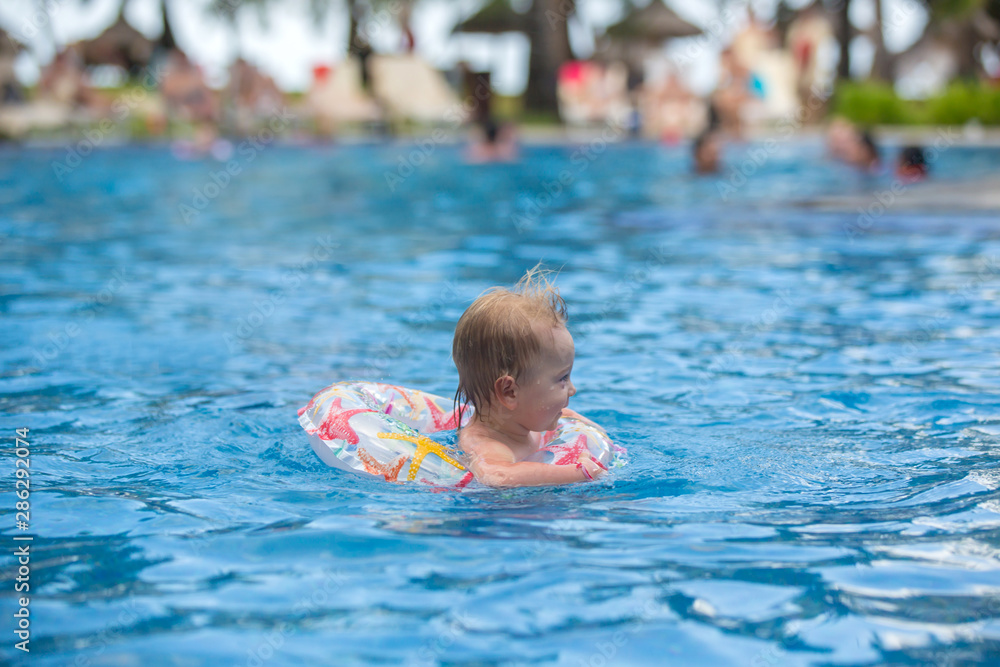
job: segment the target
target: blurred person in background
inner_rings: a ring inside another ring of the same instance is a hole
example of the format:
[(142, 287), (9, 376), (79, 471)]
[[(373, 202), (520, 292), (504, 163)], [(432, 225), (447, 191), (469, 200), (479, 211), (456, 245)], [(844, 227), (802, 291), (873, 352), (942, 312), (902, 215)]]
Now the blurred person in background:
[(842, 117), (837, 117), (831, 122), (826, 134), (826, 145), (828, 156), (835, 160), (846, 162), (851, 149), (850, 148), (855, 140), (855, 130), (852, 124)]
[(820, 52), (826, 47), (835, 48), (836, 40), (831, 20), (821, 2), (814, 2), (804, 9), (797, 12), (788, 29), (786, 37), (786, 46), (794, 60), (796, 68), (796, 89), (798, 100), (807, 122), (820, 118), (825, 110), (826, 103), (816, 104), (816, 91), (825, 87), (823, 83), (828, 75), (820, 57)]
[(897, 177), (908, 183), (917, 182), (926, 178), (928, 174), (928, 166), (923, 148), (915, 145), (911, 145), (903, 148), (900, 153), (897, 165), (896, 172)]
[(218, 132), (219, 106), (216, 97), (207, 85), (201, 70), (185, 53), (178, 49), (173, 49), (168, 54), (161, 86), (169, 121), (191, 127), (193, 138), (176, 140), (173, 145), (175, 156), (182, 159), (191, 159), (209, 154), (223, 160), (231, 151), (227, 142), (220, 141)]
[(710, 99), (710, 106), (715, 110), (719, 129), (735, 137), (741, 136), (743, 128), (744, 107), (750, 99), (750, 73), (735, 57), (732, 49), (726, 48), (720, 55), (720, 75), (719, 84)]
[(676, 71), (671, 69), (659, 87), (652, 88), (647, 92), (651, 103), (646, 114), (648, 123), (661, 141), (668, 144), (676, 144), (685, 138), (693, 136), (704, 126), (705, 106), (690, 90)]
[(465, 158), (468, 163), (512, 162), (517, 159), (517, 145), (512, 126), (506, 123), (499, 125), (493, 118), (488, 118), (480, 125), (481, 131), (481, 136), (474, 140), (467, 150)]
[(43, 69), (38, 84), (38, 99), (56, 103), (70, 109), (75, 109), (97, 105), (99, 100), (91, 88), (81, 60), (72, 47), (66, 47)]
[(692, 150), (693, 166), (696, 173), (702, 175), (718, 173), (720, 168), (721, 140), (717, 131), (710, 129), (700, 134), (692, 143)]
[(230, 129), (235, 129), (238, 134), (248, 134), (260, 123), (280, 111), (284, 104), (283, 96), (273, 79), (242, 58), (237, 58), (229, 68), (229, 81), (223, 94), (228, 101), (227, 114), (232, 125)]
[(195, 124), (215, 124), (218, 116), (217, 104), (211, 91), (205, 82), (203, 75), (199, 67), (190, 61), (187, 55), (178, 49), (174, 49), (168, 54), (166, 68), (160, 90), (164, 96), (169, 114), (178, 120)]
[(852, 164), (860, 169), (871, 172), (877, 172), (881, 166), (881, 162), (879, 149), (872, 134), (869, 130), (863, 130), (858, 135), (858, 141), (855, 150)]
[(831, 124), (827, 134), (827, 147), (829, 155), (834, 159), (864, 171), (875, 173), (881, 168), (881, 160), (878, 146), (870, 130), (860, 130), (848, 121), (842, 118), (837, 118)]

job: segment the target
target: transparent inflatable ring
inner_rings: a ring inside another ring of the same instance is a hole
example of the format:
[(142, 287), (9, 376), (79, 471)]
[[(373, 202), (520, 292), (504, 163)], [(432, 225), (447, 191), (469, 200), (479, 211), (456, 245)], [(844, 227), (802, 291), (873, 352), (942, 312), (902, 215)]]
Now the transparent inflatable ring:
[[(298, 411), (300, 423), (307, 433), (312, 448), (324, 463), (342, 470), (380, 477), (392, 482), (417, 482), (440, 487), (464, 487), (473, 481), (473, 475), (461, 463), (462, 453), (429, 437), (432, 434), (455, 430), (459, 426), (450, 400), (420, 391), (386, 384), (369, 382), (340, 382), (323, 389)], [(555, 430), (544, 433), (540, 449), (527, 460), (560, 465), (575, 465), (581, 453), (586, 451), (605, 468), (621, 465), (624, 449), (614, 444), (601, 429), (589, 422), (573, 417), (562, 417)], [(463, 427), (471, 417), (472, 407), (463, 410)]]

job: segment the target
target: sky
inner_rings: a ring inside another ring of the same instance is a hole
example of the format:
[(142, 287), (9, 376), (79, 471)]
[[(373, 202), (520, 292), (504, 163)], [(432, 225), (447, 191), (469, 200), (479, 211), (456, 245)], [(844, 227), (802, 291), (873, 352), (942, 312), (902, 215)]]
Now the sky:
[[(263, 25), (255, 8), (240, 7), (236, 28), (208, 13), (209, 0), (168, 0), (176, 41), (204, 70), (212, 86), (224, 85), (227, 65), (239, 54), (271, 75), (284, 90), (305, 90), (309, 85), (314, 65), (336, 63), (345, 56), (348, 26), (345, 3), (331, 2), (331, 10), (323, 23), (316, 26), (308, 11), (308, 0), (276, 0)], [(478, 9), (485, 0), (418, 0), (412, 19), (417, 53), (438, 69), (448, 69), (464, 58), (477, 70), (490, 70), (495, 88), (502, 94), (522, 93), (527, 79), (528, 41), (519, 33), (495, 36), (450, 34), (452, 26)], [(64, 44), (97, 35), (115, 20), (121, 0), (4, 0), (0, 5), (0, 25), (31, 47), (17, 62), (17, 74), (27, 84), (37, 79), (40, 66), (55, 54), (53, 42)], [(586, 57), (594, 51), (594, 35), (621, 18), (621, 0), (577, 0), (578, 14), (570, 23), (570, 38), (577, 56)], [(887, 47), (894, 52), (905, 49), (920, 36), (927, 16), (916, 0), (882, 0)], [(712, 91), (718, 75), (716, 58), (712, 57), (743, 23), (743, 18), (726, 25), (726, 33), (709, 41), (705, 54), (681, 74), (698, 95)], [(161, 32), (160, 0), (127, 0), (126, 18), (138, 29), (153, 38)], [(370, 39), (377, 52), (397, 51), (402, 38), (390, 11), (376, 16)], [(668, 0), (667, 4), (688, 21), (703, 27), (718, 16), (716, 3), (703, 0)], [(855, 0), (852, 4), (852, 22), (861, 30), (873, 24), (875, 0)], [(869, 68), (874, 50), (864, 37), (852, 45), (853, 64), (860, 70)], [(683, 51), (686, 40), (674, 40), (648, 65), (652, 71), (662, 70), (670, 54)], [(763, 17), (772, 16), (778, 0), (751, 0), (756, 12)], [(792, 0), (791, 6), (803, 6), (810, 0)], [(744, 5), (743, 0), (730, 0), (733, 8)], [(37, 10), (41, 4), (49, 10), (47, 15)]]

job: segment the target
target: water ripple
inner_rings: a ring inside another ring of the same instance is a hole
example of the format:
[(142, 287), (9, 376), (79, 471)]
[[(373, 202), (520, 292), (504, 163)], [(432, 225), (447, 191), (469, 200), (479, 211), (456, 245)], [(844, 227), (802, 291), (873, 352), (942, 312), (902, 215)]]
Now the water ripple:
[[(682, 152), (640, 145), (610, 148), (528, 226), (517, 229), (510, 218), (573, 158), (572, 147), (528, 148), (525, 163), (469, 169), (456, 148), (442, 147), (392, 193), (383, 184), (405, 145), (280, 148), (264, 152), (197, 219), (185, 224), (177, 210), (217, 165), (177, 161), (159, 147), (99, 151), (61, 184), (48, 177), (54, 153), (5, 149), (0, 169), (0, 305), (6, 326), (0, 377), (0, 420), (6, 429), (32, 428), (32, 664), (215, 665), (391, 664), (700, 665), (993, 664), (1000, 653), (1000, 356), (1000, 233), (994, 216), (889, 212), (862, 236), (843, 233), (856, 214), (811, 210), (809, 200), (842, 191), (862, 197), (887, 183), (854, 179), (820, 161), (818, 144), (788, 145), (726, 206), (718, 201), (714, 180), (689, 177)], [(630, 451), (630, 464), (600, 485), (438, 493), (346, 475), (325, 466), (310, 452), (294, 410), (333, 379), (380, 378), (451, 396), (457, 379), (449, 358), (453, 325), (470, 301), (489, 285), (512, 282), (540, 258), (557, 267), (577, 346), (575, 408), (599, 420)], [(943, 155), (937, 179), (972, 178), (1000, 164), (995, 151), (956, 148)], [(10, 589), (0, 597), (0, 613), (9, 619), (17, 603)], [(0, 558), (4, 579), (13, 581), (17, 565), (9, 553)], [(13, 521), (10, 486), (0, 512)], [(8, 641), (0, 660), (19, 661)]]

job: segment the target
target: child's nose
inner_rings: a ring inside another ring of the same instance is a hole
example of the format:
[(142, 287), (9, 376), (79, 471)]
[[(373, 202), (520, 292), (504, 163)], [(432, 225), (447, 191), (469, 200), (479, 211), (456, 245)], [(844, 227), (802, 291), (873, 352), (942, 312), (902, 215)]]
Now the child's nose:
[(577, 392), (574, 384), (570, 380), (569, 385), (569, 395), (570, 397), (574, 396)]

